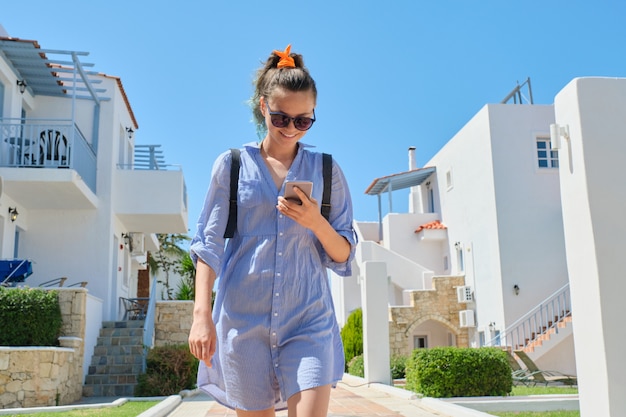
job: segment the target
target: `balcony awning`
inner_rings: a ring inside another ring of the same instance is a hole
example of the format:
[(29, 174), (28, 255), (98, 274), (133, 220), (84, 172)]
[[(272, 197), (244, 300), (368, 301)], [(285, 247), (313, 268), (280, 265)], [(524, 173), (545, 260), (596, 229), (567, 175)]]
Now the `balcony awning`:
[(436, 167), (425, 167), (378, 178), (374, 180), (366, 190), (365, 193), (369, 195), (379, 195), (385, 192), (389, 192), (419, 185), (427, 179), (430, 175), (436, 171)]
[(378, 199), (378, 204), (379, 240), (382, 240), (382, 217), (381, 194), (387, 191), (389, 203), (389, 211), (392, 212), (392, 191), (399, 190), (420, 185), (436, 171), (436, 167), (425, 167), (386, 176), (375, 179), (366, 190), (365, 193), (369, 195), (376, 195)]
[(41, 49), (37, 41), (6, 37), (0, 37), (0, 52), (12, 68), (18, 79), (26, 82), (28, 88), (34, 95), (72, 97), (79, 99), (89, 99), (97, 102), (109, 100), (109, 98), (101, 95), (106, 89), (99, 89), (94, 86), (102, 81), (96, 79), (91, 79), (90, 76), (99, 74), (97, 72), (87, 71), (84, 67), (92, 67), (93, 64), (80, 62), (79, 57), (88, 55), (88, 52), (83, 52)]

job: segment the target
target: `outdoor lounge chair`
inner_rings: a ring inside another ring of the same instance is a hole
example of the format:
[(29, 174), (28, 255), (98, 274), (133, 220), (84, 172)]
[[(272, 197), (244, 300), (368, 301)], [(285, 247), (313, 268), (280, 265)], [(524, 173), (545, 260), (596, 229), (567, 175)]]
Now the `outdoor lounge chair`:
[(526, 386), (535, 385), (537, 381), (533, 377), (533, 373), (527, 369), (522, 368), (518, 361), (508, 349), (505, 351), (507, 355), (508, 362), (512, 370), (512, 374), (513, 380), (514, 385), (524, 385)]
[(537, 383), (547, 385), (550, 383), (559, 383), (567, 385), (577, 385), (577, 376), (569, 375), (556, 371), (552, 371), (540, 370), (531, 358), (522, 350), (516, 350), (515, 353), (520, 360), (526, 365), (528, 372), (528, 376), (531, 377), (535, 384)]

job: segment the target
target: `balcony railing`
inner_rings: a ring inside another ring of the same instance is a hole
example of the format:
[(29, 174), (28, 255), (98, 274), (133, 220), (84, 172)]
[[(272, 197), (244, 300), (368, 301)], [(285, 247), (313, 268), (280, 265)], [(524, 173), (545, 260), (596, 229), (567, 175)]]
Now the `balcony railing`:
[(96, 191), (96, 154), (77, 126), (69, 120), (47, 119), (0, 119), (0, 166), (13, 168), (68, 168), (76, 170), (83, 180), (95, 194)]

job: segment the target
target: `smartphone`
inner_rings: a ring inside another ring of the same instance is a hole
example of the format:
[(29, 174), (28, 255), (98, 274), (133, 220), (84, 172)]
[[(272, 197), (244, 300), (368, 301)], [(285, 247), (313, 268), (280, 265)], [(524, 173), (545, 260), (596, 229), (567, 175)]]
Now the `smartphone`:
[(300, 198), (299, 198), (294, 189), (294, 187), (297, 187), (306, 194), (309, 199), (311, 196), (313, 183), (309, 181), (287, 181), (285, 185), (285, 193), (284, 198), (288, 200), (297, 202), (301, 204)]

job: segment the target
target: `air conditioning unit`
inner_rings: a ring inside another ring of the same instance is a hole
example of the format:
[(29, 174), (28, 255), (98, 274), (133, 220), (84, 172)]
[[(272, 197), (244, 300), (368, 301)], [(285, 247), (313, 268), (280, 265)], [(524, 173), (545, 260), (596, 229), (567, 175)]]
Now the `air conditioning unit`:
[(472, 302), (473, 300), (473, 294), (472, 287), (470, 286), (458, 286), (460, 287), (456, 287), (457, 291), (457, 299), (459, 303), (463, 303)]
[(471, 327), (475, 327), (474, 311), (472, 310), (463, 310), (459, 312), (460, 327), (465, 328)]
[(135, 256), (142, 255), (145, 251), (145, 235), (142, 233), (130, 233), (130, 243), (131, 255)]

